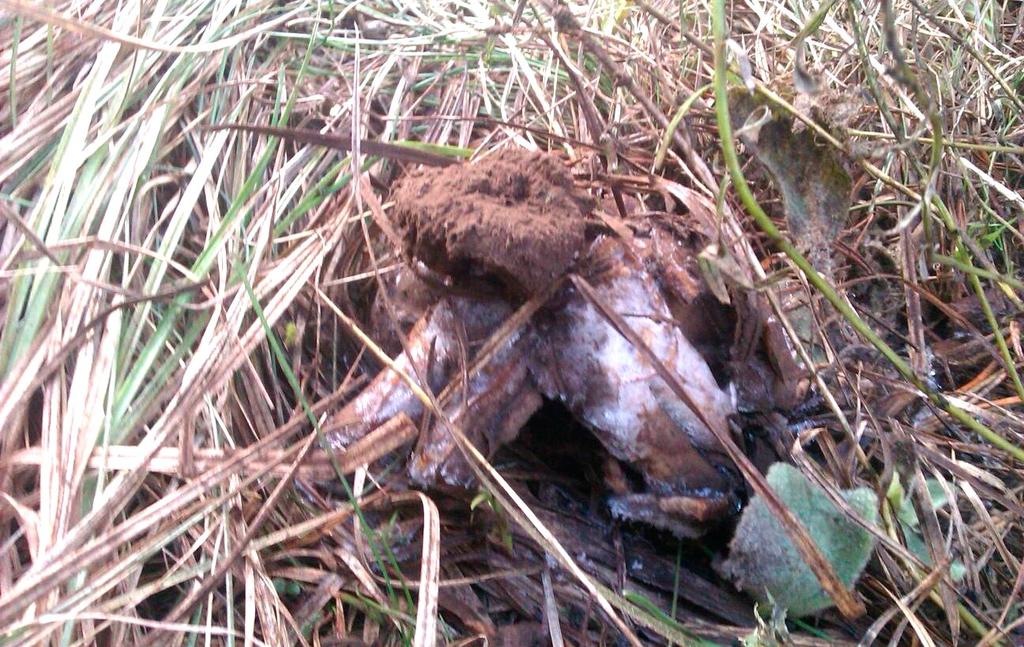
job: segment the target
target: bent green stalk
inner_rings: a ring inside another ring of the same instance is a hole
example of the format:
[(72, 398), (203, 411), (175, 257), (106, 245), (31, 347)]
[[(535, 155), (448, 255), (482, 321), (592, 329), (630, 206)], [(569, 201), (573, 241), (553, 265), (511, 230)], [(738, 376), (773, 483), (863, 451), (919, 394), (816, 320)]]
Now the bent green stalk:
[(758, 227), (800, 270), (812, 286), (819, 291), (860, 336), (877, 349), (893, 366), (901, 376), (927, 397), (929, 401), (969, 429), (1023, 463), (1024, 450), (1007, 440), (960, 408), (940, 393), (930, 388), (913, 371), (907, 362), (877, 334), (813, 267), (809, 262), (779, 230), (760, 206), (746, 181), (739, 164), (729, 114), (727, 84), (727, 63), (725, 53), (725, 11), (724, 0), (715, 0), (713, 7), (715, 83), (715, 109), (723, 157), (738, 196)]

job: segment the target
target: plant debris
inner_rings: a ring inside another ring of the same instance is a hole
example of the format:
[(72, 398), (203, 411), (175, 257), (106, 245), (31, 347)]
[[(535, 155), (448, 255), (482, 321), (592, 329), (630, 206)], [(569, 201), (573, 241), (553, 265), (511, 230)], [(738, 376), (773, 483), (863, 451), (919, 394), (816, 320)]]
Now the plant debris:
[(798, 129), (793, 119), (772, 114), (765, 99), (738, 89), (730, 93), (730, 116), (743, 144), (767, 170), (782, 197), (787, 225), (799, 248), (810, 255), (813, 264), (828, 276), (832, 274), (831, 250), (836, 237), (845, 223), (850, 206), (851, 178), (832, 150), (816, 140), (816, 134), (806, 128)]

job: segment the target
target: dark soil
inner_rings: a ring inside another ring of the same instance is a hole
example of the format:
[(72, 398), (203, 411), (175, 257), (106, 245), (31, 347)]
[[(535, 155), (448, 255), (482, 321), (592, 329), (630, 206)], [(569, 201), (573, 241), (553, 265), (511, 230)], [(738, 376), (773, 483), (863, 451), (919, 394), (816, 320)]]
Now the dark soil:
[(574, 189), (571, 175), (557, 157), (548, 154), (518, 150), (508, 150), (475, 163), (439, 168), (424, 168), (404, 178), (395, 192), (394, 226), (402, 239), (405, 253), (438, 272), (453, 278), (488, 282), (512, 297), (523, 298), (542, 290), (568, 269), (584, 248), (586, 217), (592, 206), (590, 198)]

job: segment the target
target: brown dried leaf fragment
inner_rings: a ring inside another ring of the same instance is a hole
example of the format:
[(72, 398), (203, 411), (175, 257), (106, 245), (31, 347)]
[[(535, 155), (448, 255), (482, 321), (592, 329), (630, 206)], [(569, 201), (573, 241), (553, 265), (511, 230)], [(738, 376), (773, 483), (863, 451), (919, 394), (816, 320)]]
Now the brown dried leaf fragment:
[[(845, 223), (850, 206), (851, 178), (830, 148), (816, 141), (814, 133), (806, 129), (798, 132), (791, 119), (766, 113), (767, 107), (762, 100), (743, 91), (734, 91), (730, 97), (731, 119), (743, 144), (767, 170), (783, 200), (787, 225), (793, 238), (818, 269), (829, 276), (832, 270), (831, 249), (836, 237)], [(756, 128), (744, 128), (745, 123), (753, 116), (759, 120)]]

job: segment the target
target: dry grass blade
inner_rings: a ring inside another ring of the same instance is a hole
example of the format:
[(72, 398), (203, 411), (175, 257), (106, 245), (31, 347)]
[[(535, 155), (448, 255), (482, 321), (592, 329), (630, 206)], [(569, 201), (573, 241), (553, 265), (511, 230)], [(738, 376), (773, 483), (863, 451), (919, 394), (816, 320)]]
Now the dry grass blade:
[(421, 570), (418, 591), (418, 603), (416, 617), (416, 630), (414, 643), (415, 647), (431, 647), (436, 644), (437, 634), (438, 591), (441, 555), (439, 514), (436, 505), (422, 493), (418, 493), (417, 497), (422, 504), (424, 533), (421, 560)]

